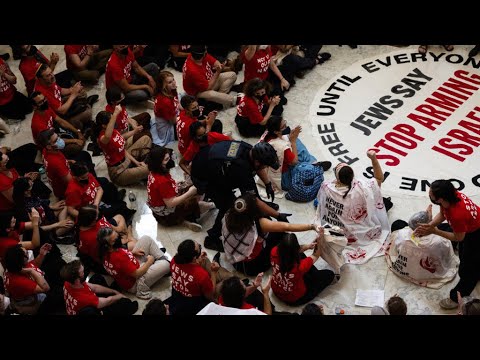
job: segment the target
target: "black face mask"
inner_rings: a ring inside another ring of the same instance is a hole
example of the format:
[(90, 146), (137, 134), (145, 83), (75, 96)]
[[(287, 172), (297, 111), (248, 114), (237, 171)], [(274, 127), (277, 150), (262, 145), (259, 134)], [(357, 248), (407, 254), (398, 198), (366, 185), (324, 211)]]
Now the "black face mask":
[(200, 110), (198, 109), (196, 109), (192, 111), (192, 116), (195, 117), (199, 117), (200, 115)]
[(44, 101), (38, 108), (40, 109), (38, 110), (45, 111), (47, 110), (49, 105), (48, 102), (49, 101)]
[(265, 94), (261, 95), (254, 95), (255, 97), (256, 98), (261, 101), (264, 99), (265, 95)]
[(126, 56), (127, 54), (128, 56), (128, 47), (125, 48), (120, 50), (120, 52), (121, 54)]
[(89, 179), (80, 179), (79, 182), (80, 184), (85, 185), (89, 184)]
[(203, 143), (208, 141), (208, 136), (206, 132), (205, 134), (204, 134), (201, 136), (197, 137), (197, 140), (198, 142), (202, 142)]
[(113, 245), (113, 248), (121, 248), (123, 246), (122, 241), (120, 234), (119, 233)]
[(191, 55), (193, 59), (199, 61), (197, 60), (201, 60), (204, 56), (206, 54), (202, 53), (191, 53)]
[(170, 169), (175, 167), (175, 163), (173, 159), (171, 159), (167, 162), (166, 167), (166, 169)]
[(38, 50), (33, 44), (28, 51), (27, 54), (27, 56), (34, 56), (38, 51)]

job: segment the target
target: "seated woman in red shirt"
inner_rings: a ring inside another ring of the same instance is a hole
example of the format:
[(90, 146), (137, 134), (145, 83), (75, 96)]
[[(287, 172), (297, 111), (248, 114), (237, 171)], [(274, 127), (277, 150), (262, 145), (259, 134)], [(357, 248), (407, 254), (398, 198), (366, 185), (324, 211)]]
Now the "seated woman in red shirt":
[[(39, 268), (42, 264), (44, 258), (51, 248), (50, 244), (43, 245), (38, 256), (33, 261), (28, 261), (27, 251), (19, 243), (6, 251), (5, 258), (5, 266), (6, 270), (4, 275), (5, 287), (7, 293), (10, 298), (12, 307), (21, 314), (28, 314), (45, 313), (50, 306), (45, 306), (44, 311), (40, 311), (40, 308), (44, 302), (48, 304), (46, 300), (49, 295), (46, 294), (50, 291), (50, 287), (45, 279), (43, 271)], [(52, 294), (53, 298), (56, 295)]]
[(235, 122), (241, 135), (245, 137), (260, 137), (263, 133), (265, 131), (267, 122), (271, 115), (281, 115), (283, 112), (283, 107), (280, 103), (280, 99), (279, 95), (268, 98), (267, 94), (269, 89), (269, 84), (265, 81), (258, 78), (253, 78), (246, 83), (244, 89), (245, 95), (241, 97), (237, 107), (237, 114), (235, 118)]
[(123, 216), (119, 214), (114, 216), (108, 220), (99, 214), (99, 209), (93, 205), (87, 205), (80, 208), (78, 212), (77, 224), (78, 242), (77, 241), (78, 251), (77, 255), (86, 268), (88, 273), (91, 271), (98, 273), (106, 274), (102, 262), (98, 257), (98, 246), (96, 236), (101, 227), (110, 227), (121, 235), (121, 241), (124, 248), (132, 251), (137, 241), (133, 236), (131, 225), (127, 228), (125, 220)]
[(193, 185), (184, 193), (180, 195), (178, 192), (178, 185), (174, 179), (170, 176), (170, 169), (176, 166), (171, 156), (171, 149), (160, 147), (156, 147), (150, 153), (148, 163), (148, 167), (150, 171), (148, 178), (147, 189), (148, 197), (147, 204), (150, 208), (155, 219), (163, 226), (174, 226), (182, 223), (191, 230), (197, 232), (202, 230), (202, 226), (195, 221), (201, 216), (199, 202), (196, 196), (197, 190)]
[[(253, 284), (247, 287), (245, 285), (238, 276), (233, 276), (223, 281), (220, 292), (219, 305), (241, 309), (250, 309), (255, 308), (269, 315), (272, 315), (272, 305), (269, 297), (269, 293), (271, 286), (271, 276), (265, 285), (261, 287), (262, 292), (260, 297), (257, 288), (262, 285), (263, 272), (257, 275), (257, 276)], [(258, 302), (261, 296), (262, 301)]]
[(120, 288), (131, 293), (136, 293), (136, 296), (141, 299), (149, 299), (152, 297), (151, 288), (156, 282), (169, 273), (170, 264), (164, 253), (158, 246), (156, 242), (149, 236), (143, 236), (140, 238), (132, 251), (123, 248), (122, 240), (120, 234), (109, 227), (101, 227), (97, 234), (97, 239), (99, 254), (98, 258), (102, 260), (104, 268), (114, 279)]
[(202, 122), (209, 129), (207, 130), (222, 133), (223, 129), (223, 125), (220, 120), (216, 119), (217, 111), (213, 111), (209, 112), (207, 117), (203, 114), (204, 108), (199, 106), (197, 99), (193, 96), (185, 95), (181, 99), (181, 105), (183, 109), (180, 113), (178, 120), (176, 124), (176, 128), (178, 139), (178, 148), (181, 155), (184, 155), (192, 140), (190, 133), (190, 126), (194, 123), (198, 121)]
[(194, 315), (210, 302), (215, 300), (218, 295), (222, 281), (233, 275), (222, 267), (215, 261), (211, 263), (208, 259), (206, 253), (202, 251), (202, 246), (193, 240), (187, 239), (178, 246), (177, 253), (172, 260), (170, 266), (172, 277), (172, 296), (169, 303), (169, 310), (172, 315)]
[(126, 186), (147, 178), (148, 174), (148, 169), (145, 163), (139, 160), (143, 152), (151, 147), (151, 138), (146, 135), (139, 139), (128, 148), (126, 148), (126, 140), (129, 136), (133, 136), (138, 132), (142, 131), (144, 127), (140, 126), (122, 136), (115, 128), (116, 120), (122, 111), (121, 106), (117, 105), (113, 114), (106, 111), (99, 112), (96, 117), (97, 129), (97, 142), (99, 146), (104, 154), (110, 180), (115, 184), (121, 186)]
[(65, 281), (63, 286), (66, 309), (68, 315), (78, 315), (81, 310), (90, 306), (102, 310), (103, 315), (133, 315), (138, 309), (138, 302), (130, 300), (124, 295), (117, 291), (98, 284), (86, 283), (84, 268), (80, 260), (75, 260), (62, 267), (61, 276)]
[(175, 125), (180, 112), (180, 106), (177, 90), (177, 85), (173, 74), (168, 71), (162, 71), (158, 74), (157, 81), (157, 86), (158, 92), (155, 99), (154, 111), (155, 117), (151, 123), (151, 127), (152, 137), (156, 145), (165, 146), (171, 142), (175, 141)]
[[(324, 289), (331, 284), (335, 276), (333, 271), (329, 270), (319, 270), (313, 265), (321, 255), (320, 247), (316, 245), (318, 241), (323, 241), (323, 228), (320, 228), (318, 235), (317, 240), (309, 244), (300, 246), (297, 239), (296, 234), (286, 233), (278, 245), (271, 250), (271, 264), (273, 269), (272, 276), (272, 289), (275, 295), (281, 300), (292, 306), (296, 306), (306, 304), (312, 300)], [(314, 249), (314, 252), (307, 258), (303, 252), (309, 249)]]

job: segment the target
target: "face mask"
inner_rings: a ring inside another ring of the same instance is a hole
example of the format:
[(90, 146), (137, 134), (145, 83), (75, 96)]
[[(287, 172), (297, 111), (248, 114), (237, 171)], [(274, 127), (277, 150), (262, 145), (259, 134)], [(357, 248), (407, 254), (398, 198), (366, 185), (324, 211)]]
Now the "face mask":
[(39, 107), (39, 110), (44, 111), (46, 111), (48, 109), (48, 105), (49, 106), (47, 101), (43, 102)]
[(200, 115), (200, 110), (198, 109), (196, 109), (192, 111), (192, 116), (195, 117), (199, 117)]
[(113, 245), (113, 248), (121, 248), (123, 244), (122, 245), (122, 240), (120, 235), (118, 234), (117, 233), (117, 237)]
[(207, 133), (205, 133), (201, 136), (197, 137), (197, 141), (200, 142), (206, 142), (208, 141), (208, 137)]
[(89, 184), (89, 179), (80, 179), (79, 182), (80, 184), (85, 185)]
[(37, 52), (38, 50), (33, 44), (28, 51), (27, 54), (27, 56), (34, 56)]
[(265, 50), (268, 46), (269, 45), (259, 45), (259, 49), (261, 50)]
[(55, 145), (56, 149), (61, 150), (65, 148), (65, 143), (63, 139), (59, 137), (58, 137), (56, 142)]
[(198, 53), (191, 53), (192, 58), (195, 60), (201, 60), (204, 56), (206, 54), (202, 53), (200, 54)]
[(171, 159), (167, 162), (166, 167), (166, 169), (170, 169), (175, 167), (175, 163), (173, 159)]
[(261, 101), (262, 100), (264, 99), (265, 95), (265, 94), (261, 95), (254, 95), (254, 97)]
[(127, 54), (128, 56), (128, 47), (125, 48), (120, 50), (120, 52), (121, 54), (126, 56)]

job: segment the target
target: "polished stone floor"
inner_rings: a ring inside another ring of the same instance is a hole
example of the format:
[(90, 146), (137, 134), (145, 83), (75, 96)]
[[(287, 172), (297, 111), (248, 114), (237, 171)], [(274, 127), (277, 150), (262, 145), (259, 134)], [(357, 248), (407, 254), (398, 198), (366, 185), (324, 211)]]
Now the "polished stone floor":
[[(409, 314), (452, 314), (456, 311), (443, 311), (437, 303), (446, 296), (459, 278), (437, 290), (420, 287), (397, 277), (388, 269), (384, 257), (377, 257), (362, 265), (345, 265), (342, 269), (342, 275), (340, 281), (324, 290), (314, 301), (323, 305), (327, 314), (334, 314), (335, 307), (339, 306), (345, 309), (346, 314), (370, 314), (370, 308), (354, 306), (356, 289), (377, 289), (385, 291), (385, 300), (396, 293), (406, 300)], [(394, 46), (360, 45), (355, 50), (347, 46), (327, 45), (321, 50), (332, 53), (332, 59), (316, 67), (302, 79), (298, 79), (296, 85), (287, 94), (288, 102), (284, 114), (290, 125), (302, 124), (304, 130), (299, 137), (318, 159), (323, 158), (318, 143), (309, 130), (311, 126), (307, 117), (310, 105), (319, 88), (341, 71), (357, 61), (396, 50)], [(180, 242), (189, 237), (203, 243), (206, 232), (195, 233), (183, 227), (165, 228), (157, 224), (146, 204), (146, 188), (139, 185), (127, 188), (136, 193), (138, 210), (134, 220), (135, 234), (139, 237), (146, 234), (151, 236), (167, 249), (169, 255), (173, 257)], [(390, 222), (400, 218), (408, 218), (412, 212), (424, 209), (427, 205), (428, 199), (406, 198), (391, 195), (394, 206), (389, 213)], [(292, 223), (310, 223), (314, 216), (314, 208), (312, 203), (303, 204), (290, 202), (285, 199), (278, 199), (281, 210), (294, 214), (289, 218)], [(30, 121), (31, 115), (26, 120), (11, 128), (11, 134), (0, 140), (0, 144), (14, 147), (31, 141)], [(241, 139), (234, 124), (235, 108), (220, 112), (218, 116), (224, 124), (224, 131), (232, 131), (234, 138)], [(89, 94), (98, 93), (101, 100), (94, 105), (94, 115), (105, 107), (105, 85), (102, 77), (98, 85), (90, 89)], [(63, 46), (43, 45), (38, 47), (47, 55), (54, 51), (59, 53), (60, 59), (56, 71), (65, 69), (65, 57)], [(170, 295), (170, 278), (162, 280), (153, 287), (154, 295), (164, 299)], [(25, 92), (23, 80), (18, 70), (18, 62), (11, 59), (7, 62), (17, 76), (17, 87), (20, 91)], [(103, 156), (94, 157), (97, 173), (101, 176), (107, 176), (106, 166)], [(211, 211), (200, 221), (206, 230), (212, 225), (216, 211)], [(272, 300), (278, 310), (293, 311), (299, 312), (301, 308), (290, 308), (271, 295)], [(73, 246), (61, 246), (67, 261), (74, 259), (76, 251)], [(298, 233), (300, 243), (310, 242), (314, 237), (314, 232)], [(466, 55), (472, 46), (457, 45), (454, 52)], [(169, 68), (175, 74), (180, 93), (182, 89), (181, 74)], [(129, 107), (129, 113), (133, 115), (146, 110), (140, 107)], [(182, 178), (181, 170), (177, 167), (173, 171), (174, 177), (178, 180)], [(319, 260), (315, 265), (321, 269), (327, 266), (323, 260)], [(0, 54), (10, 50), (8, 46), (0, 44)], [(429, 50), (440, 52), (443, 48), (439, 46), (431, 46)], [(324, 175), (327, 180), (334, 176), (331, 170)], [(139, 314), (147, 302), (139, 300), (140, 305)], [(210, 259), (216, 253), (207, 249)], [(406, 48), (410, 50), (416, 49), (418, 45), (412, 45)], [(472, 295), (480, 295), (478, 286)], [(237, 83), (244, 77), (241, 71)], [(147, 110), (154, 115), (151, 107)], [(176, 144), (172, 147), (177, 151)], [(253, 143), (252, 139), (246, 141)]]

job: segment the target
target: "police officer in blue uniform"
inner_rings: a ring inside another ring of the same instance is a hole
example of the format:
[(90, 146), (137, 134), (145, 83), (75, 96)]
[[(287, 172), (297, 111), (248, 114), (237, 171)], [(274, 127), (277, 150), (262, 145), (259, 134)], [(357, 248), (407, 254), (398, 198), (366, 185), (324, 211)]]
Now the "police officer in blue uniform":
[[(243, 141), (222, 141), (211, 146), (208, 152), (208, 161), (202, 167), (204, 172), (203, 177), (206, 181), (206, 193), (214, 202), (219, 210), (214, 226), (210, 229), (204, 243), (205, 248), (211, 249), (223, 252), (223, 245), (220, 239), (221, 233), (221, 221), (227, 211), (233, 204), (235, 199), (234, 190), (238, 188), (242, 194), (249, 192), (257, 194), (257, 203), (261, 212), (280, 221), (287, 221), (286, 217), (292, 214), (280, 213), (269, 206), (259, 198), (258, 190), (254, 178), (257, 174), (265, 184), (268, 197), (274, 199), (274, 190), (266, 172), (267, 166), (277, 170), (280, 166), (275, 149), (268, 142), (260, 142), (253, 146)], [(198, 174), (192, 174), (192, 178), (199, 178)]]

